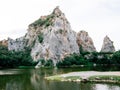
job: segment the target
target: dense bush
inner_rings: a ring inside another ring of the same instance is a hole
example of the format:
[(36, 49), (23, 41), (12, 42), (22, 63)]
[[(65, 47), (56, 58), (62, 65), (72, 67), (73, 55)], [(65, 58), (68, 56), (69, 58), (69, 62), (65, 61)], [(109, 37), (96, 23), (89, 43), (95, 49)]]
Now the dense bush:
[(41, 32), (38, 36), (38, 39), (41, 44), (43, 41), (43, 34)]
[(112, 59), (115, 65), (116, 64), (120, 64), (120, 50), (118, 51), (117, 51), (113, 54)]
[(54, 65), (52, 60), (50, 59), (47, 60), (41, 59), (38, 61), (41, 62), (41, 66), (46, 67), (53, 67)]
[(47, 27), (53, 24), (53, 22), (51, 21), (54, 16), (53, 14), (49, 15), (46, 17), (48, 18), (42, 19), (41, 18), (37, 20), (33, 23), (31, 25), (37, 26), (37, 25), (41, 26), (45, 25), (43, 26)]
[[(107, 52), (106, 53), (102, 52), (84, 52), (81, 46), (80, 49), (80, 54), (73, 54), (69, 56), (64, 58), (63, 60), (58, 62), (57, 65), (57, 67), (69, 67), (75, 65), (91, 65), (96, 64), (103, 65), (107, 65), (120, 64), (120, 51), (116, 51), (115, 53)], [(89, 58), (86, 58), (87, 55)]]
[[(113, 64), (120, 64), (120, 51), (116, 51), (115, 53), (106, 53), (92, 52), (86, 53), (81, 51), (81, 53), (79, 54), (72, 54), (64, 58), (64, 59), (59, 61), (56, 65), (58, 67), (68, 67), (78, 65), (78, 66), (81, 65), (90, 65), (95, 63), (98, 64), (103, 64), (101, 65), (106, 64), (108, 65)], [(17, 52), (13, 51), (8, 51), (7, 47), (3, 46), (0, 46), (0, 68), (11, 68), (21, 66), (34, 66), (39, 62), (33, 62), (33, 61), (30, 54), (31, 50), (29, 48), (25, 48), (25, 51), (21, 51)], [(39, 60), (43, 66), (48, 67), (53, 67), (54, 65), (52, 60), (47, 60), (41, 59)], [(86, 56), (87, 55), (91, 58), (86, 58)]]
[(50, 59), (51, 60), (47, 60), (44, 65), (46, 67), (53, 67), (54, 65), (52, 60)]
[(87, 65), (88, 63), (87, 59), (86, 61), (84, 57), (78, 54), (72, 54), (72, 55), (65, 57), (64, 60), (58, 62), (56, 66), (59, 67), (69, 67), (75, 65)]
[(0, 67), (3, 68), (11, 68), (21, 66), (32, 66), (36, 65), (37, 62), (33, 62), (32, 58), (31, 58), (29, 49), (27, 49), (24, 51), (14, 52), (16, 51), (8, 51), (7, 47), (3, 46), (0, 46)]

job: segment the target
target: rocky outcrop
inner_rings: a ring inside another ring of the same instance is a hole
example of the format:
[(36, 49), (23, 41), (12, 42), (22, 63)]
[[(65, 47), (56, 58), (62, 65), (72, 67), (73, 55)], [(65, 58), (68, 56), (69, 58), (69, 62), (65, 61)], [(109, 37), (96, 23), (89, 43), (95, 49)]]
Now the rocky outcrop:
[(30, 34), (28, 31), (29, 35), (26, 36), (26, 38), (30, 36), (34, 37), (32, 39), (31, 41), (31, 38), (30, 38), (28, 43), (30, 43), (32, 40), (33, 43), (35, 39), (35, 43), (33, 47), (31, 52), (31, 56), (32, 56), (34, 60), (39, 60), (37, 59), (44, 58), (45, 60), (50, 59), (52, 59), (56, 64), (57, 60), (61, 60), (62, 59), (66, 56), (73, 53), (79, 53), (79, 49), (77, 44), (76, 41), (76, 33), (73, 31), (72, 31), (71, 27), (64, 14), (60, 11), (58, 7), (56, 8), (55, 8), (52, 14), (44, 17), (40, 17), (42, 18), (40, 19), (44, 21), (47, 22), (42, 25), (41, 23), (37, 24), (35, 23), (37, 22), (32, 23), (29, 27), (30, 32), (34, 30), (34, 31), (35, 32)]
[(61, 11), (59, 8), (60, 7), (56, 7), (53, 12), (49, 15), (45, 16), (41, 16), (40, 19), (36, 20), (36, 21), (29, 25), (28, 31), (26, 35), (24, 37), (16, 39), (17, 40), (8, 39), (9, 42), (8, 43), (9, 45), (8, 46), (9, 50), (13, 50), (17, 51), (22, 50), (26, 47), (32, 48), (31, 49), (31, 54), (32, 58), (36, 61), (42, 58), (46, 60), (51, 59), (53, 60), (54, 64), (59, 60), (63, 59), (66, 56), (73, 53), (79, 53), (79, 48), (77, 43), (76, 34), (74, 31), (72, 31), (70, 24), (63, 13)]
[(106, 36), (103, 41), (103, 43), (102, 47), (101, 52), (115, 52), (115, 47), (114, 49), (113, 40), (112, 42), (108, 36)]
[[(28, 31), (25, 36), (15, 39), (15, 40), (8, 38), (8, 49), (11, 50), (19, 51), (24, 50), (27, 48), (29, 48), (31, 51), (31, 55), (34, 61), (39, 61), (37, 60), (43, 59), (47, 60), (52, 59), (54, 63), (54, 65), (60, 60), (64, 59), (67, 56), (74, 53), (79, 53), (79, 48), (82, 47), (82, 50), (85, 52), (92, 52), (96, 51), (96, 50), (93, 43), (92, 39), (89, 37), (88, 33), (84, 31), (80, 31), (79, 33), (74, 32), (71, 28), (70, 24), (63, 13), (61, 11), (59, 8), (60, 7), (56, 7), (53, 12), (49, 15), (45, 16), (42, 16), (37, 20), (29, 25), (27, 31)], [(113, 44), (109, 39), (110, 38), (108, 38), (104, 40), (104, 43), (101, 51), (104, 52), (106, 52), (111, 51), (111, 52), (115, 51)]]
[(82, 47), (82, 50), (85, 52), (92, 52), (96, 51), (96, 49), (92, 40), (91, 37), (89, 37), (88, 33), (85, 31), (80, 31), (79, 33), (78, 31), (77, 38), (77, 42), (79, 47)]
[(26, 41), (24, 37), (19, 37), (21, 38), (18, 38), (14, 40), (10, 38), (8, 38), (8, 50), (11, 50), (20, 51), (25, 49), (27, 40)]
[(8, 45), (8, 40), (1, 40), (0, 43), (0, 45), (5, 46), (7, 47)]

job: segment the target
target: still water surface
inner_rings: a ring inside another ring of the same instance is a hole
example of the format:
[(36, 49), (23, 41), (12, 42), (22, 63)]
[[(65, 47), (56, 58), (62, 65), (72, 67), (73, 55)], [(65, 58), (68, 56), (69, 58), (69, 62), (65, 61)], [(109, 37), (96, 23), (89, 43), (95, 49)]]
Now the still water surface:
[[(85, 69), (85, 67), (83, 68), (72, 68), (56, 69), (12, 69), (0, 70), (0, 90), (120, 90), (120, 85), (110, 84), (103, 84), (87, 83), (82, 83), (78, 82), (80, 83), (72, 82), (63, 82), (49, 81), (45, 80), (44, 77), (53, 75), (65, 73), (73, 71), (79, 71), (96, 70), (104, 71), (107, 69), (104, 66), (102, 69), (98, 67), (91, 68), (87, 67)], [(111, 68), (113, 69), (109, 68), (106, 70), (119, 70), (113, 67)]]

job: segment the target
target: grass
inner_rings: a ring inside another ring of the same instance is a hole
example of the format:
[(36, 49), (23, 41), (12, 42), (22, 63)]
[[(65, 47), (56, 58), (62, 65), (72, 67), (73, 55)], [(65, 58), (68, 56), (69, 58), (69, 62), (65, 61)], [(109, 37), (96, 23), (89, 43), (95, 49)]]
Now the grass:
[(46, 77), (45, 79), (49, 80), (60, 81), (81, 81), (81, 78), (78, 76), (68, 76), (64, 77), (60, 75), (56, 75), (54, 76)]
[(62, 79), (63, 78), (59, 75), (54, 75), (56, 76), (45, 77), (45, 79), (50, 80), (61, 81)]
[[(85, 82), (91, 82), (94, 83), (92, 82), (99, 83), (111, 83), (120, 84), (120, 76), (111, 75), (107, 76), (109, 75), (99, 75), (95, 76), (92, 76), (85, 80), (88, 80)], [(54, 76), (47, 77), (44, 79), (48, 80), (59, 81), (69, 81), (78, 82), (82, 82), (83, 81), (81, 77), (79, 76), (64, 76), (60, 75), (56, 75)]]
[(120, 85), (120, 76), (110, 75), (109, 76), (107, 75), (101, 76), (103, 75), (99, 75), (97, 76), (93, 76), (89, 77), (89, 81), (92, 82), (102, 82), (115, 83), (119, 83)]

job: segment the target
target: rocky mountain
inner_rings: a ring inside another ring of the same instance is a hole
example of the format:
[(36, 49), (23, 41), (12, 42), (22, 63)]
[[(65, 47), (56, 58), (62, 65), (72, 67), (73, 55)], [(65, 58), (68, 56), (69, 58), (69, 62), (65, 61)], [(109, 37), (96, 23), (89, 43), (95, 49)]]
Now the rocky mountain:
[(57, 61), (62, 59), (66, 56), (73, 53), (79, 53), (79, 49), (78, 45), (76, 41), (77, 41), (76, 36), (77, 34), (73, 31), (72, 30), (70, 24), (63, 13), (61, 11), (57, 6), (50, 15), (46, 16), (41, 16), (40, 19), (36, 20), (36, 21), (29, 25), (28, 31), (26, 35), (24, 37), (16, 39), (16, 40), (9, 39), (8, 42), (8, 46), (9, 50), (24, 50), (25, 47), (30, 47), (31, 49), (31, 54), (32, 58), (36, 61), (40, 59), (40, 58), (44, 58), (45, 60), (50, 59), (52, 59), (54, 63), (54, 65)]
[[(71, 28), (70, 24), (64, 14), (59, 8), (60, 7), (56, 7), (51, 14), (46, 16), (42, 16), (37, 20), (29, 25), (27, 31), (28, 31), (25, 36), (15, 39), (15, 40), (8, 38), (8, 49), (11, 50), (19, 51), (24, 50), (27, 48), (31, 49), (31, 55), (34, 61), (37, 61), (41, 59), (49, 60), (49, 59), (53, 60), (54, 64), (54, 65), (60, 60), (61, 60), (67, 56), (74, 53), (79, 54), (79, 49), (81, 45), (83, 50), (84, 51), (88, 52), (92, 52), (96, 51), (96, 50), (93, 43), (92, 39), (89, 37), (88, 33), (84, 31), (80, 31), (79, 33), (74, 32)], [(111, 43), (110, 44), (112, 43), (108, 40), (106, 41), (106, 40), (103, 42), (108, 42), (109, 43), (102, 45), (104, 46), (102, 50), (103, 51), (104, 51), (103, 49), (110, 51), (114, 48), (112, 48), (107, 44)]]
[(91, 37), (89, 37), (88, 33), (85, 31), (81, 31), (77, 33), (77, 42), (79, 47), (82, 46), (83, 51), (86, 52), (92, 52), (96, 51), (96, 49), (92, 40)]
[(28, 40), (25, 40), (25, 37), (21, 37), (19, 38), (18, 38), (14, 40), (10, 38), (8, 38), (8, 50), (12, 50), (19, 51), (24, 50), (26, 45), (27, 45), (26, 41)]
[(102, 47), (101, 52), (115, 52), (115, 48), (113, 44), (113, 40), (112, 42), (108, 36), (106, 36), (103, 41), (103, 43)]

